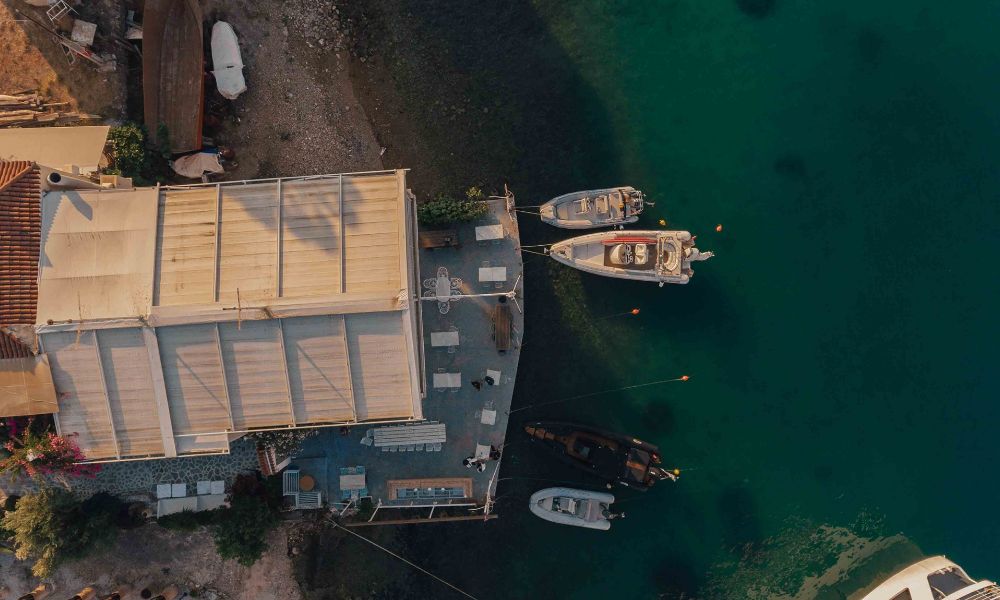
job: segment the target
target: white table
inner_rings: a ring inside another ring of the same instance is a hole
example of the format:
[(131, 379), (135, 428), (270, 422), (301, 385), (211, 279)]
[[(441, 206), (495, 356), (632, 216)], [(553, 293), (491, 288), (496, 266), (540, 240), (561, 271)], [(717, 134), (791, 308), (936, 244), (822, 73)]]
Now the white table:
[(477, 444), (475, 454), (475, 458), (481, 460), (488, 460), (490, 455), (490, 446), (488, 445)]
[(493, 385), (500, 385), (501, 379), (501, 372), (499, 371), (487, 369), (485, 375), (493, 379), (494, 383)]
[(451, 294), (452, 287), (450, 278), (446, 275), (444, 276), (440, 276), (436, 278), (435, 293), (436, 299), (440, 302), (447, 302)]
[(433, 388), (461, 388), (461, 373), (433, 373)]
[(459, 333), (456, 331), (445, 331), (441, 332), (431, 332), (431, 347), (458, 346), (460, 342), (459, 339)]
[(164, 484), (157, 484), (156, 489), (157, 499), (166, 499), (172, 497), (172, 488), (171, 484), (168, 483)]
[(479, 267), (479, 282), (503, 282), (507, 280), (507, 276), (506, 267)]
[(479, 241), (502, 239), (505, 234), (503, 226), (499, 224), (492, 225), (478, 226), (475, 229), (476, 240)]
[(359, 490), (366, 487), (366, 476), (363, 474), (352, 474), (340, 475), (340, 490)]
[(481, 415), (481, 424), (490, 425), (495, 425), (496, 421), (496, 410), (484, 409)]

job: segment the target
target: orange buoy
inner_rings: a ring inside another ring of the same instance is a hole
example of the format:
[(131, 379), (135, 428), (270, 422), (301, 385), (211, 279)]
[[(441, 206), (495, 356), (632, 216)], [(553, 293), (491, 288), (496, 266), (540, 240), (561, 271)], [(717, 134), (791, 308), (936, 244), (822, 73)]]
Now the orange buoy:
[(716, 232), (722, 232), (723, 230), (723, 226), (722, 224), (718, 224), (715, 229)]
[(631, 312), (632, 315), (637, 315), (640, 313), (640, 309), (636, 308), (633, 308)]
[(687, 375), (683, 375), (680, 379), (682, 381), (688, 381), (690, 378), (691, 377)]
[(660, 219), (659, 221), (659, 225), (661, 226), (665, 226), (667, 225), (667, 221), (664, 219)]

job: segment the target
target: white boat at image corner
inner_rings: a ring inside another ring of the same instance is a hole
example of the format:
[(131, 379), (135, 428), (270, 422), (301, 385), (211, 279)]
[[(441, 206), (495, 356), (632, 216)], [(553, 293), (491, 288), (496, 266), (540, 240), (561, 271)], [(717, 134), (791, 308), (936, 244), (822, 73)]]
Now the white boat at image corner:
[(609, 226), (617, 226), (636, 222), (644, 207), (644, 196), (642, 192), (630, 186), (574, 192), (559, 196), (541, 205), (538, 210), (542, 221), (556, 227), (571, 229), (588, 229)]
[(924, 559), (907, 567), (893, 575), (864, 596), (859, 600), (1000, 600), (1000, 589), (995, 582), (987, 580), (975, 581), (959, 566), (942, 555)]
[(608, 493), (560, 487), (541, 489), (534, 493), (529, 500), (529, 507), (532, 513), (543, 519), (554, 523), (601, 530), (610, 530), (612, 519), (624, 517), (624, 514), (613, 514), (609, 508), (615, 499), (613, 495)]
[(701, 252), (694, 245), (694, 238), (688, 231), (647, 231), (614, 231), (588, 234), (553, 244), (548, 251), (549, 255), (558, 262), (593, 274), (626, 279), (658, 282), (661, 286), (666, 283), (687, 284), (693, 274), (691, 262), (707, 260), (713, 256), (713, 252)]

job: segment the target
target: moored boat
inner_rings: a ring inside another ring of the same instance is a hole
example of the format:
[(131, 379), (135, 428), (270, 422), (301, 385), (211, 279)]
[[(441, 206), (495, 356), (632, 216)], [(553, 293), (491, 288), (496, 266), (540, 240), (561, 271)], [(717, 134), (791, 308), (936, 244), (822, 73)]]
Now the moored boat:
[(600, 227), (621, 225), (636, 222), (644, 207), (644, 196), (642, 192), (630, 186), (582, 191), (561, 195), (541, 205), (539, 213), (543, 222), (557, 227), (571, 229), (588, 229)]
[(605, 431), (585, 425), (562, 422), (534, 422), (525, 425), (524, 429), (533, 440), (542, 444), (561, 460), (610, 483), (618, 483), (634, 489), (645, 491), (658, 481), (664, 479), (676, 480), (680, 474), (678, 470), (669, 471), (658, 466), (661, 462), (661, 457), (657, 446), (629, 436)]
[(690, 263), (706, 260), (713, 256), (713, 252), (701, 252), (695, 245), (695, 239), (688, 231), (651, 231), (614, 231), (588, 234), (553, 244), (548, 251), (549, 255), (558, 262), (594, 274), (626, 279), (658, 282), (661, 286), (666, 283), (687, 284), (694, 272)]
[[(943, 556), (936, 556), (921, 560), (894, 574), (862, 597), (861, 600), (937, 600), (941, 599), (954, 600), (1000, 600), (1000, 588), (994, 582), (987, 580), (975, 581), (959, 566)], [(852, 594), (851, 599), (857, 597)]]
[(561, 487), (541, 489), (534, 493), (529, 500), (529, 507), (532, 513), (543, 519), (554, 523), (601, 530), (610, 530), (612, 519), (625, 517), (623, 513), (616, 514), (610, 511), (615, 499), (613, 495), (608, 493)]

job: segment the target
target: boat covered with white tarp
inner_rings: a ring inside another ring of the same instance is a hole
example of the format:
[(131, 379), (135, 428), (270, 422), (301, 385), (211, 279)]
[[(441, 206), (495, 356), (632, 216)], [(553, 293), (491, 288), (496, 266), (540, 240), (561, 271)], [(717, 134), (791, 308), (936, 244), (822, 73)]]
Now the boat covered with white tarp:
[(218, 21), (213, 25), (211, 40), (213, 71), (219, 93), (224, 97), (231, 100), (235, 99), (247, 89), (243, 72), (243, 63), (237, 37), (231, 25), (223, 21)]
[(529, 506), (532, 513), (541, 518), (554, 523), (601, 530), (609, 530), (611, 525), (610, 520), (625, 515), (612, 513), (610, 507), (615, 499), (613, 494), (562, 487), (555, 487), (538, 490), (530, 497)]
[(661, 286), (666, 283), (687, 284), (694, 273), (690, 263), (706, 260), (713, 256), (713, 252), (701, 252), (694, 246), (695, 238), (687, 231), (612, 231), (584, 235), (553, 244), (548, 251), (549, 255), (558, 262), (594, 274), (626, 279), (659, 282)]
[(556, 227), (572, 229), (588, 229), (601, 227), (622, 225), (636, 222), (644, 207), (644, 196), (642, 192), (630, 186), (583, 191), (561, 195), (541, 205), (539, 210), (542, 221)]

